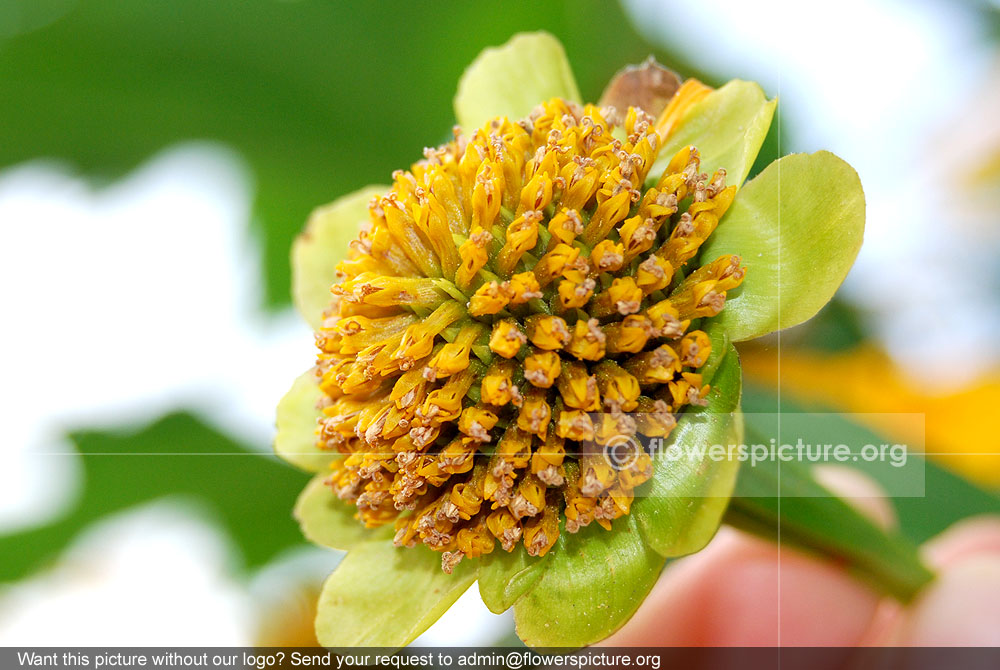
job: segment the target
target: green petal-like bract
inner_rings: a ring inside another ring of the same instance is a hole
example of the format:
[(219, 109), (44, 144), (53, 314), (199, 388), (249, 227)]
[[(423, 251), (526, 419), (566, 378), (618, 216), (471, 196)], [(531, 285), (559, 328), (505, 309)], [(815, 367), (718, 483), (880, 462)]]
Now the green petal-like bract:
[(276, 412), (276, 434), (274, 440), (274, 451), (286, 461), (304, 470), (311, 472), (319, 472), (326, 469), (336, 454), (321, 450), (316, 445), (316, 435), (317, 421), (322, 414), (316, 404), (322, 396), (312, 369), (299, 376), (279, 403)]
[(774, 162), (742, 188), (731, 208), (702, 249), (702, 258), (716, 258), (724, 254), (740, 254), (748, 270), (741, 286), (729, 292), (725, 308), (715, 319), (735, 341), (748, 340), (801, 323), (815, 315), (831, 298), (848, 273), (861, 246), (864, 231), (865, 203), (861, 183), (853, 168), (832, 153), (821, 151), (812, 154), (792, 154)]
[(315, 210), (311, 215), (303, 232), (296, 239), (291, 250), (292, 280), (292, 294), (294, 303), (308, 324), (315, 329), (319, 328), (323, 312), (331, 302), (330, 289), (336, 278), (336, 265), (347, 256), (349, 243), (358, 237), (360, 225), (368, 219), (368, 202), (374, 194), (388, 192), (388, 187), (368, 186), (338, 199)]
[(735, 484), (740, 462), (727, 454), (722, 458), (715, 458), (707, 450), (716, 445), (737, 445), (742, 438), (743, 421), (739, 409), (741, 386), (741, 370), (737, 352), (730, 344), (711, 380), (712, 388), (708, 396), (708, 406), (689, 409), (681, 415), (677, 426), (668, 439), (664, 448), (655, 455), (652, 481), (637, 491), (631, 511), (647, 544), (663, 556), (674, 557), (692, 553), (703, 548), (714, 535), (719, 526)]
[(566, 647), (576, 648), (602, 640), (620, 628), (634, 613), (658, 578), (665, 560), (644, 542), (633, 517), (629, 515), (615, 520), (610, 533), (594, 523), (574, 534), (562, 533), (551, 553), (547, 568), (538, 583), (513, 606), (518, 636), (528, 645), (535, 648)]
[(482, 557), (479, 575), (479, 589), (482, 600), (492, 612), (499, 614), (507, 610), (540, 579), (547, 565), (551, 552), (540, 558), (529, 556), (523, 545), (519, 544), (510, 552), (496, 550)]
[(371, 646), (395, 648), (405, 646), (423, 632), (447, 610), (475, 580), (478, 564), (474, 561), (462, 561), (450, 575), (441, 571), (441, 555), (424, 547), (402, 550), (383, 538), (355, 546), (325, 582), (319, 601), (316, 622), (316, 637), (323, 646), (336, 648), (360, 646)]
[(456, 117), (461, 127), (468, 132), (480, 127), (491, 118), (506, 116), (513, 121), (525, 117), (540, 103), (556, 97), (580, 103), (580, 94), (564, 50), (560, 42), (547, 32), (517, 34), (502, 46), (485, 49), (465, 71), (460, 80), (454, 102)]
[(694, 145), (699, 151), (702, 159), (701, 170), (711, 176), (718, 167), (727, 169), (727, 185), (741, 185), (752, 166), (769, 129), (777, 100), (768, 100), (759, 85), (753, 82), (732, 80), (693, 105), (684, 115), (679, 126), (668, 139), (649, 173), (649, 180), (657, 179), (676, 152), (688, 145)]
[(306, 538), (315, 544), (339, 550), (348, 550), (361, 543), (378, 540), (391, 544), (392, 536), (392, 529), (389, 525), (378, 529), (368, 529), (355, 518), (357, 507), (336, 497), (332, 489), (324, 483), (325, 474), (320, 474), (314, 477), (298, 497), (294, 510), (294, 516), (298, 521)]

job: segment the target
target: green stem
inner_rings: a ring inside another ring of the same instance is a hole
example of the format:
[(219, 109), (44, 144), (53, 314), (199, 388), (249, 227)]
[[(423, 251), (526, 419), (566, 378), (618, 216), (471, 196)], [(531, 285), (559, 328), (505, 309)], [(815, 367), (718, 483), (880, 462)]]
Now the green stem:
[(898, 533), (881, 529), (861, 513), (816, 482), (807, 469), (795, 463), (768, 462), (741, 468), (735, 492), (724, 519), (731, 525), (757, 535), (843, 562), (850, 571), (877, 589), (907, 603), (925, 586), (934, 579), (934, 574), (922, 563), (916, 546)]

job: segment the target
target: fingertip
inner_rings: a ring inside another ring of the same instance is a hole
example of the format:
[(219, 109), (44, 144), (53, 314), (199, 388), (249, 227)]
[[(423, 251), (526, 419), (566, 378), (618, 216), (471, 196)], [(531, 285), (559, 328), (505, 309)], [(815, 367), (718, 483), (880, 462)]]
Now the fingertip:
[(1000, 556), (1000, 515), (982, 515), (960, 521), (926, 543), (922, 548), (924, 556), (929, 564), (938, 568), (948, 568), (970, 558), (985, 555)]
[(1000, 557), (981, 555), (968, 558), (944, 572), (924, 591), (901, 622), (899, 640), (905, 646), (1000, 646)]

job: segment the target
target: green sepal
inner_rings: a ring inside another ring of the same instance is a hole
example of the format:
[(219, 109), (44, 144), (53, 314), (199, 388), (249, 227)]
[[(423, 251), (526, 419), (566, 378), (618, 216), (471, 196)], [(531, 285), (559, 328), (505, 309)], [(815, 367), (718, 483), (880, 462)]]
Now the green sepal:
[(476, 561), (463, 560), (450, 575), (443, 572), (441, 566), (441, 554), (422, 546), (411, 548), (396, 548), (390, 541), (380, 540), (356, 545), (326, 580), (319, 600), (316, 621), (316, 637), (324, 647), (343, 648), (362, 646), (398, 648), (411, 642), (439, 618), (475, 581), (478, 565)]
[(556, 97), (575, 102), (580, 102), (580, 94), (562, 44), (548, 32), (518, 33), (502, 46), (485, 49), (464, 72), (460, 80), (454, 102), (455, 115), (460, 125), (467, 134), (480, 127), (493, 117), (504, 117), (513, 120), (525, 117), (539, 104)]
[(727, 173), (726, 184), (740, 186), (748, 174), (764, 141), (772, 120), (777, 100), (769, 100), (757, 83), (738, 80), (732, 80), (691, 106), (659, 152), (657, 160), (651, 168), (647, 182), (651, 185), (660, 177), (672, 157), (681, 149), (689, 145), (695, 146), (701, 154), (701, 171), (711, 176), (718, 167), (726, 168)]
[(540, 558), (529, 556), (523, 545), (519, 543), (511, 553), (497, 549), (481, 558), (478, 582), (480, 596), (490, 611), (499, 614), (505, 612), (540, 579), (546, 568), (551, 552)]
[(741, 371), (737, 351), (730, 345), (711, 381), (712, 387), (707, 398), (707, 406), (690, 409), (681, 414), (677, 425), (662, 448), (654, 454), (653, 479), (638, 490), (631, 511), (648, 546), (664, 557), (677, 557), (698, 551), (708, 543), (717, 531), (735, 485), (740, 463), (735, 457), (712, 458), (707, 452), (698, 459), (688, 458), (687, 450), (709, 449), (715, 445), (726, 447), (740, 443), (743, 431), (743, 418), (739, 408), (741, 389)]
[(327, 475), (322, 473), (315, 476), (302, 491), (296, 502), (293, 513), (307, 539), (316, 544), (337, 550), (348, 550), (359, 544), (380, 539), (391, 544), (392, 534), (391, 525), (376, 529), (367, 528), (354, 516), (357, 510), (356, 506), (337, 497), (329, 486), (324, 483)]
[(702, 258), (713, 259), (726, 254), (740, 254), (747, 269), (742, 285), (728, 292), (725, 309), (715, 318), (728, 332), (733, 341), (744, 341), (799, 324), (814, 316), (832, 297), (852, 266), (862, 243), (865, 217), (865, 200), (860, 180), (852, 167), (832, 153), (821, 151), (812, 154), (792, 154), (774, 162), (741, 189), (730, 209), (701, 250)]
[(612, 530), (608, 531), (594, 523), (574, 534), (562, 533), (549, 555), (548, 566), (535, 586), (513, 605), (517, 634), (526, 645), (535, 648), (578, 648), (604, 639), (620, 628), (634, 613), (658, 578), (666, 560), (643, 542), (634, 518), (630, 515), (614, 520)]
[(320, 472), (326, 470), (336, 453), (319, 449), (317, 445), (317, 421), (323, 415), (316, 405), (323, 395), (318, 385), (313, 370), (309, 370), (298, 377), (279, 402), (276, 411), (276, 432), (273, 445), (276, 454), (286, 461), (304, 470), (311, 472)]
[(368, 203), (373, 195), (387, 192), (389, 188), (382, 186), (368, 186), (316, 209), (310, 216), (305, 228), (294, 241), (291, 252), (293, 302), (303, 317), (314, 329), (318, 329), (322, 320), (322, 314), (331, 302), (330, 288), (336, 280), (336, 265), (346, 257), (350, 242), (357, 237), (362, 223), (368, 219)]

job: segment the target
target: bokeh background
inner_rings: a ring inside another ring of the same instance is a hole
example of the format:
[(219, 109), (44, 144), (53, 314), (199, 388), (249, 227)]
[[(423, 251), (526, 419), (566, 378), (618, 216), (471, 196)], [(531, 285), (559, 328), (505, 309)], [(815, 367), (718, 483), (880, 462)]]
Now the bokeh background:
[[(731, 78), (754, 79), (780, 98), (779, 114), (755, 169), (785, 153), (829, 148), (858, 168), (868, 197), (865, 247), (839, 296), (811, 323), (743, 350), (749, 411), (795, 410), (924, 414), (927, 495), (895, 500), (903, 532), (919, 543), (966, 515), (1000, 510), (1000, 450), (995, 409), (1000, 399), (1000, 13), (996, 3), (952, 0), (842, 0), (835, 2), (675, 2), (660, 0), (533, 2), (323, 2), (316, 0), (0, 0), (0, 253), (3, 462), (0, 468), (0, 645), (180, 645), (309, 644), (315, 589), (340, 556), (305, 545), (289, 511), (306, 478), (269, 455), (274, 406), (294, 377), (311, 363), (311, 333), (290, 310), (288, 247), (311, 209), (366, 184), (381, 182), (451, 134), (451, 98), (462, 70), (483, 47), (502, 43), (517, 31), (545, 29), (563, 40), (585, 97), (594, 100), (617, 68), (652, 55), (680, 73), (717, 85)], [(481, 644), (513, 640), (510, 618), (488, 614), (470, 592), (422, 642)], [(876, 422), (858, 426), (883, 441), (919, 440), (904, 426)]]

